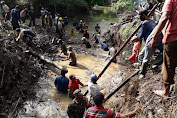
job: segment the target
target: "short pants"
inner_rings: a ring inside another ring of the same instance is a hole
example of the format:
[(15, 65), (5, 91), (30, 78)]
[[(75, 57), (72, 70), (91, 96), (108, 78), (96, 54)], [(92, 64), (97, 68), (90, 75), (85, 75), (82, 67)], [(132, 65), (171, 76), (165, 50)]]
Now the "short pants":
[(12, 21), (13, 30), (16, 30), (16, 28), (20, 28), (18, 21)]
[(175, 41), (164, 44), (163, 58), (162, 73), (161, 71), (162, 77), (162, 81), (166, 83), (167, 84), (174, 84), (174, 81), (175, 69), (177, 66), (177, 40)]

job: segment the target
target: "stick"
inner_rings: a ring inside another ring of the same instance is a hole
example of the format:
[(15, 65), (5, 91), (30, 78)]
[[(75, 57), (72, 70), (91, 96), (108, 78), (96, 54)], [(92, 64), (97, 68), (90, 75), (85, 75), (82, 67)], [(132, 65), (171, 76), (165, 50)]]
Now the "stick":
[(16, 110), (17, 107), (21, 99), (21, 97), (19, 97), (17, 102), (12, 112), (8, 117), (8, 118), (12, 118), (12, 116)]
[(129, 82), (131, 78), (138, 74), (140, 70), (137, 70), (132, 74), (121, 84), (116, 88), (118, 89), (116, 89), (105, 98), (105, 102), (111, 97), (120, 89), (128, 82)]

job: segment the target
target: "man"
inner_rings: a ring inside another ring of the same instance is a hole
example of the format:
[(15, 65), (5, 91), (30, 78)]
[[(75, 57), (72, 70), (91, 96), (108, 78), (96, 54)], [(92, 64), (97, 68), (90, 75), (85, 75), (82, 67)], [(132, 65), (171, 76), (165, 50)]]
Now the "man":
[(23, 23), (25, 23), (28, 10), (26, 7), (25, 9), (23, 9), (20, 13), (20, 17)]
[(46, 14), (44, 18), (44, 22), (47, 33), (49, 30), (49, 24), (50, 20), (49, 22), (50, 17), (49, 19), (50, 15), (49, 17), (49, 12), (46, 12)]
[(85, 44), (86, 48), (91, 48), (91, 46), (89, 42), (87, 41), (85, 37), (82, 37), (83, 44)]
[(72, 47), (70, 46), (68, 46), (68, 48), (70, 52), (68, 57), (67, 58), (67, 59), (61, 61), (63, 61), (71, 59), (71, 62), (68, 64), (71, 66), (76, 66), (77, 64), (77, 60), (74, 52), (73, 51)]
[(20, 20), (20, 14), (19, 10), (20, 8), (18, 4), (14, 9), (11, 10), (11, 21), (13, 28), (14, 34), (16, 37), (16, 28), (20, 28), (19, 24)]
[(97, 84), (97, 75), (95, 74), (93, 74), (89, 77), (91, 77), (91, 79), (88, 83), (89, 99), (89, 101), (91, 104), (95, 104), (93, 102), (93, 97), (97, 92), (101, 91), (101, 87)]
[(86, 98), (85, 98), (81, 92), (81, 91), (80, 89), (76, 89), (74, 92), (75, 99), (71, 102), (73, 103), (70, 103), (67, 110), (67, 115), (68, 113), (69, 118), (83, 118), (84, 113), (86, 108), (90, 107), (89, 106), (89, 103)]
[(99, 33), (100, 34), (101, 33), (100, 26), (97, 24), (95, 27), (95, 31)]
[(89, 33), (86, 29), (83, 34), (83, 37), (87, 38), (88, 40), (89, 38)]
[(79, 79), (76, 79), (75, 75), (71, 74), (69, 77), (70, 81), (71, 80), (68, 86), (69, 90), (69, 96), (72, 98), (74, 98), (73, 92), (77, 89), (79, 89), (79, 85), (81, 85), (83, 87), (88, 85), (84, 85), (82, 82), (81, 83)]
[(62, 39), (63, 35), (63, 25), (62, 21), (63, 21), (62, 17), (60, 17), (58, 23), (58, 28), (59, 34), (59, 38)]
[(9, 20), (9, 14), (10, 10), (8, 6), (6, 5), (4, 1), (1, 1), (2, 7), (5, 13), (4, 16), (5, 14), (5, 21)]
[(105, 51), (109, 51), (108, 44), (106, 41), (103, 41), (102, 45), (101, 43), (101, 48)]
[(61, 45), (61, 50), (60, 54), (63, 53), (65, 55), (69, 55), (67, 54), (67, 50), (66, 46), (60, 38), (58, 41), (59, 45)]
[(117, 113), (111, 110), (107, 109), (106, 110), (103, 106), (104, 101), (104, 97), (106, 93), (103, 89), (102, 91), (96, 93), (93, 98), (95, 105), (96, 106), (88, 108), (85, 114), (84, 118), (116, 118), (134, 116), (136, 115), (138, 109), (137, 108), (133, 111), (125, 114), (119, 113)]
[(33, 26), (35, 26), (35, 19), (36, 15), (34, 9), (33, 5), (32, 7), (31, 5), (29, 12), (30, 21), (29, 26), (30, 27), (33, 21)]
[(162, 11), (162, 15), (157, 26), (157, 29), (150, 43), (150, 47), (152, 47), (155, 43), (157, 40), (157, 38), (160, 33), (165, 26), (167, 21), (168, 21), (164, 36), (162, 41), (164, 44), (163, 58), (162, 73), (162, 80), (164, 83), (164, 90), (158, 90), (154, 91), (155, 93), (156, 94), (166, 99), (169, 96), (170, 92), (170, 86), (175, 83), (174, 82), (175, 69), (177, 65), (177, 52), (176, 54), (177, 46), (177, 9), (176, 4), (177, 6), (177, 0), (166, 0), (163, 7)]
[(68, 89), (69, 79), (65, 77), (65, 75), (68, 71), (64, 69), (62, 69), (61, 72), (61, 76), (57, 76), (54, 82), (55, 86), (56, 86), (57, 90), (58, 93), (67, 94), (68, 93)]
[(18, 38), (17, 36), (16, 41), (20, 41), (18, 40), (23, 39), (24, 36), (25, 38), (28, 37), (29, 37), (30, 40), (33, 40), (31, 39), (37, 35), (32, 31), (28, 29), (23, 29), (17, 28), (16, 30)]
[[(140, 71), (139, 79), (143, 79), (145, 77), (148, 66), (148, 64), (150, 60), (150, 59), (154, 53), (157, 48), (160, 52), (159, 56), (156, 57), (154, 61), (155, 62), (158, 58), (159, 62), (158, 60), (157, 63), (153, 63), (152, 67), (154, 67), (151, 69), (156, 69), (159, 67), (157, 66), (162, 64), (162, 60), (163, 46), (162, 41), (163, 35), (164, 34), (160, 33), (157, 39), (158, 40), (155, 45), (154, 44), (152, 48), (149, 48), (149, 43), (152, 39), (154, 35), (154, 34), (156, 31), (157, 27), (155, 28), (154, 29), (148, 37), (145, 44), (144, 52), (140, 52), (143, 53), (144, 53), (144, 55), (139, 57), (139, 59), (140, 61), (142, 57), (142, 65)], [(160, 60), (159, 59), (160, 57)]]
[[(112, 59), (116, 53), (118, 51), (114, 48), (118, 45), (115, 43), (113, 43), (111, 48), (109, 50), (108, 56), (109, 54), (111, 59)], [(115, 57), (112, 62), (117, 63), (117, 59)]]
[(146, 10), (141, 10), (139, 13), (141, 21), (144, 21), (141, 26), (141, 30), (140, 34), (136, 37), (134, 37), (140, 40), (138, 41), (142, 41), (139, 39), (144, 38), (144, 41), (145, 43), (147, 38), (155, 27), (156, 25), (154, 20), (149, 19), (147, 15), (148, 15), (148, 11)]

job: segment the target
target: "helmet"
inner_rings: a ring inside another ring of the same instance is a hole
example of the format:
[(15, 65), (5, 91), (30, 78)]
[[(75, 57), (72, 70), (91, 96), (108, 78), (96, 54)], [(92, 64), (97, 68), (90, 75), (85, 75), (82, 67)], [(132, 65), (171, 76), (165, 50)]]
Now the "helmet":
[(64, 19), (61, 17), (60, 16), (59, 21), (62, 21)]

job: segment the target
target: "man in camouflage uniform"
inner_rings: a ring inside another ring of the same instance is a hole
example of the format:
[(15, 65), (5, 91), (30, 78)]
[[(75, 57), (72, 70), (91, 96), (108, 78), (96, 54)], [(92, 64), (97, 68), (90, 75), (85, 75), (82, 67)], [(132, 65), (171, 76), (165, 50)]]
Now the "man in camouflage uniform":
[(67, 115), (68, 113), (69, 118), (83, 118), (84, 113), (86, 108), (90, 107), (89, 106), (89, 103), (87, 99), (88, 98), (85, 98), (81, 92), (81, 91), (80, 89), (76, 89), (73, 94), (74, 94), (75, 98), (69, 105), (67, 111)]

